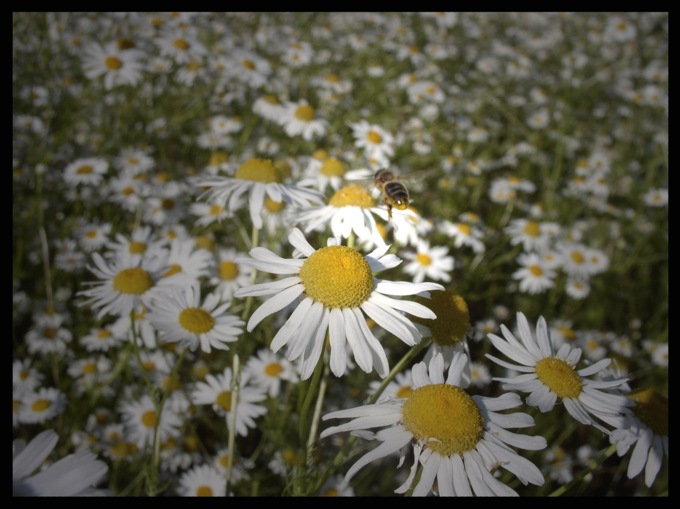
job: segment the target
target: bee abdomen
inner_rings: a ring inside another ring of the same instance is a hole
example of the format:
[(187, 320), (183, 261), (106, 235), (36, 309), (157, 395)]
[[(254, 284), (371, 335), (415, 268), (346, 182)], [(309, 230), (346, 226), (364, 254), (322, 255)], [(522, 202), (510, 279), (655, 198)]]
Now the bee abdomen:
[(389, 181), (384, 184), (384, 193), (393, 201), (395, 206), (403, 206), (405, 209), (408, 205), (409, 197), (408, 191), (404, 185), (397, 181)]

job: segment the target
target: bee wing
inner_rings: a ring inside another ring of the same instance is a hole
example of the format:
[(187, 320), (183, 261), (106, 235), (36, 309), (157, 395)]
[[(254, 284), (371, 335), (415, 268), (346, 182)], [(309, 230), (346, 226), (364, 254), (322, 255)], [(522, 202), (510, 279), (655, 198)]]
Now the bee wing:
[(417, 189), (418, 186), (423, 184), (425, 180), (437, 174), (439, 169), (433, 168), (429, 168), (431, 169), (419, 170), (407, 173), (398, 177), (398, 180), (406, 185)]

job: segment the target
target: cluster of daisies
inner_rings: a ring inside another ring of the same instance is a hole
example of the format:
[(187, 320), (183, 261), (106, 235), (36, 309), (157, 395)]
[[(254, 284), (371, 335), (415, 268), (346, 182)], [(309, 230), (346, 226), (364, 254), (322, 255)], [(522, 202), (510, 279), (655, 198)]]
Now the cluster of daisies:
[[(668, 20), (667, 13), (13, 13), (13, 194), (13, 491), (15, 495), (336, 496), (372, 495), (455, 496), (668, 494), (668, 464), (667, 190)], [(379, 170), (394, 180), (388, 187), (376, 177)]]

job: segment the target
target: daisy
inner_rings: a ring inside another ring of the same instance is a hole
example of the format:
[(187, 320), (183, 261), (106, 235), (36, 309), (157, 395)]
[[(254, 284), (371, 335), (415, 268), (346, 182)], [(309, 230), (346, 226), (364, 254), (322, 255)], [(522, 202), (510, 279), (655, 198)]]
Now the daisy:
[(275, 398), (279, 396), (282, 382), (298, 383), (299, 379), (295, 366), (288, 360), (269, 350), (260, 349), (256, 356), (251, 356), (243, 369), (248, 370), (251, 383), (266, 392), (270, 397)]
[(95, 158), (82, 158), (74, 161), (67, 165), (64, 171), (63, 177), (66, 182), (73, 186), (79, 185), (98, 186), (102, 181), (109, 167), (108, 163), (102, 158), (93, 157)]
[(242, 332), (243, 321), (227, 312), (230, 303), (220, 304), (220, 296), (216, 294), (208, 294), (201, 303), (200, 288), (198, 284), (192, 284), (183, 289), (178, 289), (170, 295), (165, 298), (154, 303), (148, 318), (151, 323), (161, 334), (161, 340), (167, 342), (179, 342), (181, 347), (187, 347), (193, 352), (199, 345), (203, 352), (210, 353), (212, 348), (223, 350), (228, 350), (227, 343), (236, 341)]
[(282, 120), (282, 126), (284, 130), (289, 137), (302, 136), (304, 140), (310, 141), (315, 138), (326, 135), (329, 125), (327, 120), (319, 117), (318, 116), (315, 109), (305, 101), (302, 100), (297, 103), (292, 102), (285, 105), (285, 109), (284, 116)]
[(567, 275), (576, 278), (587, 279), (591, 274), (591, 267), (588, 261), (589, 247), (577, 242), (569, 242), (567, 243), (562, 243), (558, 245), (558, 251), (563, 261), (562, 268)]
[(78, 241), (81, 248), (87, 252), (93, 252), (103, 247), (109, 240), (108, 236), (111, 234), (112, 227), (112, 223), (105, 223), (99, 224), (91, 223), (85, 225), (79, 229), (78, 236), (79, 236)]
[(349, 177), (350, 173), (343, 162), (335, 157), (331, 157), (327, 155), (321, 159), (314, 157), (310, 158), (310, 163), (305, 170), (305, 175), (309, 178), (316, 180), (316, 188), (323, 193), (329, 187), (335, 192), (339, 190), (343, 185), (344, 179)]
[(214, 467), (210, 465), (199, 465), (183, 473), (179, 479), (177, 491), (180, 496), (193, 497), (224, 497), (226, 494), (226, 485), (224, 475)]
[(543, 293), (555, 285), (556, 271), (546, 268), (541, 257), (535, 253), (523, 253), (518, 254), (517, 261), (522, 267), (512, 274), (513, 279), (519, 280), (519, 290), (533, 295)]
[(31, 359), (15, 359), (13, 362), (13, 388), (21, 392), (24, 391), (26, 392), (34, 390), (39, 386), (43, 378), (43, 374), (39, 373), (36, 369), (31, 366)]
[[(411, 395), (414, 389), (413, 384), (412, 372), (409, 370), (405, 372), (398, 372), (395, 377), (384, 389), (380, 396), (379, 402), (388, 399), (396, 399), (394, 398), (407, 399)], [(371, 392), (369, 393), (374, 394), (376, 390), (380, 387), (381, 382), (377, 380), (371, 382), (370, 386)]]
[(669, 452), (668, 432), (669, 428), (669, 416), (668, 399), (652, 389), (644, 389), (628, 393), (628, 398), (634, 402), (631, 415), (627, 416), (625, 425), (618, 429), (614, 430), (610, 437), (611, 443), (617, 445), (617, 453), (620, 457), (625, 455), (632, 446), (633, 450), (629, 461), (627, 475), (630, 480), (645, 470), (644, 482), (647, 487), (651, 487), (662, 465), (664, 457), (668, 458)]
[(25, 338), (28, 348), (29, 353), (33, 354), (38, 353), (55, 353), (61, 355), (65, 353), (67, 349), (67, 345), (72, 339), (73, 334), (65, 325), (66, 316), (59, 313), (45, 314), (36, 317), (34, 325), (27, 332)]
[[(225, 206), (215, 203), (208, 203), (196, 202), (189, 205), (189, 212), (193, 215), (198, 216), (195, 222), (196, 225), (206, 227), (216, 222), (220, 222), (228, 218), (233, 217), (233, 213), (225, 209)], [(243, 199), (238, 205), (239, 208), (243, 206), (245, 202)]]
[(108, 466), (96, 458), (95, 454), (87, 451), (82, 451), (66, 456), (33, 474), (53, 451), (58, 441), (58, 435), (51, 429), (42, 432), (34, 437), (27, 445), (24, 439), (13, 440), (13, 496), (99, 496), (108, 495), (107, 491), (91, 488), (103, 479), (108, 470)]
[(270, 121), (278, 123), (284, 118), (285, 108), (277, 96), (270, 94), (261, 96), (253, 102), (253, 111), (258, 115)]
[(255, 228), (262, 229), (263, 225), (262, 212), (266, 195), (276, 202), (291, 202), (297, 206), (305, 207), (312, 203), (321, 203), (323, 199), (322, 195), (316, 191), (299, 186), (283, 183), (283, 176), (280, 171), (270, 160), (250, 159), (241, 165), (236, 171), (234, 178), (226, 177), (210, 177), (198, 180), (195, 185), (208, 188), (204, 194), (212, 204), (217, 203), (231, 211), (237, 210), (243, 202), (238, 199), (247, 192), (249, 196), (248, 203), (251, 219)]
[(324, 497), (353, 497), (355, 496), (353, 488), (345, 481), (342, 475), (337, 474), (330, 477), (323, 485), (318, 495)]
[(124, 172), (130, 172), (135, 175), (144, 174), (146, 173), (155, 166), (155, 160), (150, 155), (150, 149), (138, 148), (124, 148), (113, 161), (113, 165), (121, 171)]
[(248, 263), (260, 271), (290, 276), (278, 281), (259, 284), (237, 290), (236, 297), (272, 296), (250, 316), (247, 326), (249, 332), (266, 317), (301, 299), (291, 315), (272, 340), (271, 349), (275, 352), (288, 345), (288, 359), (294, 361), (301, 358), (301, 376), (303, 380), (310, 377), (321, 356), (327, 331), (330, 339), (330, 368), (337, 377), (342, 376), (346, 368), (345, 340), (351, 346), (356, 362), (363, 371), (370, 373), (374, 368), (382, 378), (388, 374), (388, 364), (384, 349), (369, 329), (362, 311), (383, 328), (411, 347), (421, 339), (421, 335), (410, 320), (400, 312), (404, 312), (426, 319), (435, 319), (434, 313), (426, 307), (415, 302), (397, 299), (389, 296), (402, 296), (443, 289), (441, 285), (434, 283), (391, 282), (374, 278), (373, 273), (397, 266), (402, 261), (394, 255), (386, 254), (389, 246), (381, 246), (365, 257), (351, 247), (340, 245), (338, 239), (329, 237), (327, 247), (316, 250), (308, 243), (301, 231), (295, 228), (287, 239), (302, 254), (302, 258), (284, 259), (262, 247), (251, 249)]
[(89, 44), (84, 50), (82, 60), (83, 71), (88, 79), (95, 80), (103, 77), (105, 90), (109, 90), (118, 85), (135, 85), (141, 80), (143, 66), (141, 59), (143, 55), (139, 50), (133, 49), (120, 50), (115, 40), (103, 46), (94, 42)]
[(657, 188), (655, 189), (651, 189), (646, 192), (643, 197), (643, 200), (646, 205), (652, 207), (665, 207), (668, 203), (668, 189), (664, 188)]
[(191, 284), (198, 283), (200, 278), (209, 274), (213, 260), (212, 253), (208, 250), (197, 248), (195, 238), (178, 239), (171, 240), (170, 249), (166, 260), (167, 270), (161, 275), (175, 285), (180, 286)]
[(454, 258), (448, 255), (449, 249), (445, 246), (440, 246), (430, 247), (429, 241), (419, 239), (416, 252), (407, 251), (403, 252), (403, 257), (407, 262), (403, 269), (405, 273), (413, 276), (413, 283), (422, 283), (426, 278), (446, 282), (450, 282), (451, 278), (449, 274), (454, 268)]
[(202, 61), (204, 57), (208, 52), (204, 45), (196, 37), (191, 34), (178, 31), (169, 32), (157, 39), (156, 42), (160, 50), (161, 55), (172, 58), (178, 64), (187, 64), (193, 60)]
[[(228, 367), (218, 376), (206, 375), (206, 382), (197, 382), (191, 396), (192, 402), (197, 405), (211, 405), (213, 410), (220, 416), (224, 417), (228, 428), (231, 428), (232, 396), (232, 369)], [(258, 387), (254, 387), (249, 384), (249, 373), (245, 371), (241, 373), (240, 384), (237, 401), (236, 418), (236, 431), (240, 436), (247, 437), (249, 428), (253, 429), (257, 427), (255, 419), (267, 413), (267, 408), (257, 403), (265, 400), (267, 396), (265, 392)]]
[[(141, 343), (146, 350), (154, 350), (157, 346), (156, 331), (149, 321), (147, 310), (143, 305), (140, 310), (134, 311), (132, 316), (135, 320), (132, 320), (130, 315), (121, 315), (111, 326), (111, 331), (114, 337), (120, 337), (129, 341), (135, 340)], [(134, 321), (134, 335), (132, 326)]]
[(559, 225), (556, 223), (540, 223), (536, 221), (524, 219), (513, 219), (504, 230), (510, 237), (511, 245), (522, 245), (524, 250), (528, 252), (541, 252), (548, 248), (552, 238), (559, 233)]
[(139, 206), (143, 204), (144, 199), (150, 195), (150, 187), (147, 183), (134, 177), (133, 175), (125, 174), (111, 179), (107, 184), (107, 191), (109, 195), (109, 200), (116, 204), (121, 206), (125, 210), (129, 212), (135, 212)]
[(552, 410), (559, 397), (569, 414), (580, 423), (594, 426), (605, 434), (610, 432), (592, 418), (596, 417), (614, 427), (621, 427), (630, 402), (626, 397), (609, 391), (617, 388), (626, 383), (627, 379), (619, 379), (604, 381), (588, 378), (606, 369), (610, 363), (610, 359), (604, 359), (578, 370), (576, 366), (581, 356), (581, 350), (564, 343), (555, 354), (545, 319), (541, 316), (537, 323), (535, 338), (525, 317), (521, 312), (516, 314), (521, 344), (505, 325), (500, 325), (504, 339), (494, 334), (487, 335), (495, 347), (518, 364), (508, 363), (489, 354), (485, 355), (492, 361), (508, 369), (523, 373), (509, 378), (493, 378), (503, 383), (503, 389), (530, 393), (526, 400), (527, 405), (537, 407), (544, 413)]
[(337, 190), (330, 199), (328, 205), (309, 207), (291, 214), (291, 223), (301, 225), (305, 234), (311, 231), (324, 231), (328, 225), (334, 237), (347, 239), (355, 235), (357, 240), (361, 244), (366, 243), (368, 247), (386, 245), (374, 217), (379, 215), (379, 209), (376, 205), (376, 200), (364, 187), (357, 184), (350, 184)]
[(269, 61), (252, 51), (237, 49), (231, 52), (227, 70), (227, 74), (246, 84), (252, 88), (257, 88), (266, 84), (272, 72), (272, 67)]
[[(464, 366), (468, 361), (467, 355), (459, 353), (453, 359), (446, 378), (443, 357), (437, 356), (428, 363), (420, 362), (413, 367), (414, 390), (407, 399), (395, 399), (351, 409), (332, 412), (323, 416), (323, 420), (334, 418), (352, 418), (350, 422), (325, 429), (319, 438), (346, 431), (362, 431), (363, 435), (379, 441), (380, 445), (357, 460), (344, 476), (348, 483), (359, 470), (371, 462), (399, 451), (401, 465), (408, 450), (413, 450), (414, 462), (407, 480), (394, 492), (403, 493), (413, 488), (413, 496), (426, 496), (434, 490), (441, 496), (461, 496), (518, 495), (515, 491), (494, 477), (493, 471), (501, 467), (512, 473), (524, 484), (543, 485), (544, 478), (536, 466), (515, 452), (510, 446), (528, 450), (542, 450), (548, 445), (543, 437), (522, 435), (511, 432), (506, 428), (523, 428), (535, 425), (533, 418), (525, 413), (503, 414), (498, 411), (519, 407), (523, 403), (515, 393), (508, 393), (496, 398), (469, 395), (461, 383)], [(384, 428), (374, 433), (366, 431), (377, 427)], [(419, 479), (415, 480), (420, 469)]]
[(444, 219), (439, 226), (440, 231), (452, 238), (454, 247), (458, 249), (463, 246), (470, 247), (476, 254), (482, 253), (486, 250), (483, 241), (483, 232), (478, 226), (469, 224), (465, 222), (452, 222)]
[(217, 274), (210, 277), (209, 282), (214, 288), (213, 292), (219, 295), (222, 302), (230, 303), (236, 290), (251, 283), (253, 269), (245, 264), (236, 261), (239, 254), (235, 248), (220, 248), (217, 254), (216, 270)]
[[(143, 308), (148, 308), (154, 296), (162, 294), (161, 288), (157, 285), (161, 277), (161, 271), (165, 269), (164, 260), (157, 258), (145, 257), (118, 251), (113, 258), (107, 262), (99, 253), (93, 253), (93, 260), (96, 266), (87, 266), (100, 280), (95, 282), (84, 283), (93, 287), (77, 293), (81, 296), (88, 298), (78, 304), (82, 307), (91, 306), (93, 310), (98, 310), (98, 318), (102, 317), (108, 313), (120, 317), (128, 316), (133, 310), (138, 313), (142, 312)], [(165, 288), (171, 284), (165, 279)]]
[(63, 392), (55, 388), (51, 388), (41, 387), (37, 391), (27, 393), (22, 396), (22, 407), (19, 416), (19, 421), (22, 423), (31, 424), (42, 423), (54, 418), (63, 412), (66, 406), (67, 400)]
[(68, 374), (77, 381), (76, 388), (78, 395), (83, 395), (85, 392), (90, 391), (98, 385), (101, 385), (111, 368), (111, 360), (105, 357), (101, 356), (99, 357), (90, 357), (76, 360), (70, 363), (67, 369)]
[[(255, 462), (249, 458), (243, 457), (236, 453), (233, 458), (231, 481), (234, 483), (249, 479), (249, 471), (255, 468)], [(212, 464), (220, 471), (225, 480), (228, 467), (229, 457), (229, 451), (228, 447), (223, 447), (216, 453)]]
[(565, 291), (568, 296), (574, 299), (580, 300), (586, 298), (590, 293), (590, 283), (587, 278), (579, 277), (569, 277), (566, 282)]
[(127, 436), (140, 448), (153, 445), (156, 427), (162, 443), (170, 437), (178, 436), (182, 422), (182, 418), (167, 405), (163, 409), (162, 414), (159, 416), (152, 398), (146, 394), (139, 398), (123, 402), (119, 408), (127, 431)]
[(371, 124), (364, 120), (349, 124), (355, 141), (354, 146), (359, 149), (363, 149), (368, 158), (380, 159), (384, 158), (388, 160), (394, 155), (394, 146), (395, 142), (394, 138), (390, 133), (380, 126)]

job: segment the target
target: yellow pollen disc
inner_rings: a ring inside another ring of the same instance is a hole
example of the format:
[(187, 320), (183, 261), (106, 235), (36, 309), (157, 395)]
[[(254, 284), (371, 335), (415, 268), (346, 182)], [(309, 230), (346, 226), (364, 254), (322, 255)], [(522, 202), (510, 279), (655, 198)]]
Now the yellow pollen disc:
[(231, 391), (223, 391), (216, 397), (215, 403), (224, 410), (229, 412), (231, 408)]
[(147, 248), (147, 244), (143, 242), (135, 241), (131, 241), (128, 248), (130, 254), (141, 254), (145, 253)]
[(230, 281), (235, 280), (239, 273), (238, 265), (234, 262), (225, 260), (225, 261), (220, 262), (219, 268), (219, 272), (220, 278), (224, 281)]
[(275, 362), (268, 364), (265, 368), (265, 372), (267, 376), (269, 376), (276, 379), (283, 370), (283, 368), (280, 363), (276, 362)]
[(337, 176), (339, 177), (344, 175), (346, 171), (345, 165), (340, 161), (334, 158), (330, 158), (325, 160), (322, 166), (321, 165), (320, 173), (329, 177), (333, 176)]
[(283, 457), (284, 462), (290, 465), (296, 465), (300, 464), (300, 460), (299, 458), (294, 451), (290, 449), (286, 449), (282, 454), (282, 459)]
[(396, 393), (396, 397), (406, 399), (410, 397), (413, 393), (413, 389), (409, 387), (403, 386), (405, 387), (400, 387)]
[(140, 268), (127, 268), (119, 272), (113, 279), (113, 289), (124, 294), (141, 295), (150, 289), (154, 284), (152, 279), (148, 272)]
[(22, 380), (24, 380), (28, 379), (30, 374), (29, 372), (25, 370), (21, 370), (19, 374), (19, 378)]
[(628, 397), (637, 403), (632, 409), (635, 414), (640, 420), (651, 428), (655, 435), (662, 436), (668, 436), (669, 417), (668, 412), (668, 399), (652, 389), (643, 389), (629, 393)]
[(317, 302), (321, 303), (327, 308), (357, 308), (369, 298), (374, 286), (372, 271), (367, 261), (358, 251), (346, 246), (330, 246), (320, 249), (315, 252), (305, 261), (300, 270), (299, 274), (308, 297)]
[(572, 366), (560, 359), (548, 357), (537, 362), (535, 366), (536, 374), (541, 381), (560, 398), (577, 398), (581, 393), (583, 382)]
[(162, 199), (161, 204), (162, 209), (167, 210), (173, 210), (175, 207), (175, 200), (169, 198), (166, 198)]
[(303, 105), (298, 107), (295, 111), (294, 115), (297, 119), (308, 122), (314, 119), (315, 113), (314, 108), (309, 105)]
[(336, 83), (340, 82), (340, 78), (337, 74), (333, 73), (326, 75), (325, 80), (331, 83)]
[(330, 157), (328, 153), (325, 149), (316, 149), (312, 155), (313, 158), (318, 160), (320, 161), (324, 161)]
[(539, 277), (543, 275), (543, 271), (540, 266), (536, 265), (531, 265), (530, 267), (529, 265), (529, 270), (533, 276), (538, 277)]
[(210, 155), (209, 165), (213, 166), (217, 166), (221, 164), (226, 163), (228, 160), (228, 156), (225, 152), (221, 151), (217, 151), (213, 153)]
[(76, 173), (80, 175), (93, 173), (94, 169), (91, 165), (84, 165), (77, 168)]
[(141, 417), (142, 424), (148, 428), (152, 428), (156, 426), (157, 420), (157, 416), (154, 410), (150, 410), (143, 413)]
[(122, 441), (120, 441), (115, 443), (109, 447), (109, 451), (112, 457), (120, 459), (127, 457), (131, 452), (128, 444)]
[(363, 208), (371, 208), (376, 205), (375, 200), (366, 189), (356, 184), (351, 184), (338, 190), (329, 200), (329, 205), (339, 208), (349, 206), (357, 206)]
[(425, 325), (430, 329), (433, 341), (440, 346), (450, 346), (463, 340), (471, 326), (469, 308), (464, 298), (448, 290), (442, 291), (430, 291), (430, 298), (416, 297), (416, 301), (432, 310), (437, 317), (433, 320), (412, 317), (412, 321)]
[(221, 205), (215, 204), (214, 204), (210, 207), (209, 214), (211, 216), (217, 216), (222, 213), (224, 209)]
[(572, 341), (576, 339), (576, 334), (574, 330), (569, 327), (565, 326), (561, 326), (557, 329), (561, 332), (565, 339), (569, 341)]
[(52, 339), (56, 337), (57, 332), (55, 328), (47, 326), (48, 327), (45, 327), (43, 331), (43, 335), (45, 338)]
[(285, 206), (285, 201), (277, 202), (266, 196), (264, 206), (266, 210), (272, 213), (279, 213), (283, 210)]
[(457, 223), (458, 230), (462, 233), (467, 236), (471, 235), (471, 228), (468, 224), (462, 223)]
[(522, 232), (531, 237), (538, 237), (540, 234), (540, 227), (538, 223), (534, 221), (529, 221), (525, 226)]
[(248, 59), (244, 59), (242, 62), (243, 67), (251, 71), (255, 69), (255, 65), (252, 61)]
[(581, 264), (585, 262), (585, 258), (582, 252), (578, 251), (572, 251), (569, 256), (573, 262), (577, 264)]
[(339, 496), (339, 493), (337, 489), (333, 488), (329, 488), (324, 491), (323, 496), (331, 497), (335, 497)]
[(373, 130), (372, 130), (368, 132), (367, 137), (369, 141), (370, 142), (374, 144), (380, 144), (382, 141), (382, 137), (380, 134)]
[(131, 39), (127, 38), (119, 38), (117, 41), (117, 46), (119, 50), (124, 50), (134, 48), (135, 46), (134, 42)]
[(214, 318), (206, 311), (200, 308), (194, 307), (183, 309), (179, 316), (179, 322), (182, 327), (193, 334), (203, 334), (212, 330), (215, 322)]
[(214, 243), (214, 240), (210, 237), (206, 235), (201, 235), (196, 238), (196, 247), (200, 249), (204, 249), (208, 251), (212, 251)]
[(162, 385), (163, 389), (167, 392), (172, 392), (180, 388), (180, 382), (178, 378), (174, 377), (167, 376), (162, 379)]
[(89, 239), (93, 239), (97, 237), (97, 231), (95, 230), (90, 230), (86, 232), (85, 237), (87, 237)]
[(163, 277), (168, 277), (178, 273), (182, 273), (182, 266), (178, 264), (171, 264), (166, 272), (163, 273)]
[(97, 371), (97, 367), (95, 363), (87, 363), (83, 365), (82, 370), (83, 374), (89, 374), (96, 373)]
[(484, 431), (482, 414), (474, 401), (463, 389), (445, 384), (432, 384), (414, 390), (409, 399), (403, 405), (403, 424), (414, 436), (415, 440), (427, 442), (427, 447), (443, 456), (459, 455), (474, 448), (482, 438)]
[(119, 58), (112, 56), (107, 56), (104, 62), (105, 66), (108, 70), (117, 70), (123, 67), (123, 62)]
[(199, 450), (200, 443), (196, 436), (187, 436), (189, 437), (185, 437), (184, 445), (184, 449), (189, 452), (195, 452)]
[(196, 496), (199, 497), (212, 497), (213, 495), (213, 491), (211, 487), (206, 485), (202, 485), (196, 488)]
[(156, 367), (153, 361), (148, 360), (143, 363), (143, 367), (146, 371), (151, 372), (155, 371)]
[(428, 254), (424, 253), (418, 253), (416, 257), (417, 260), (420, 265), (425, 267), (429, 266), (432, 262), (431, 258)]
[(279, 100), (276, 96), (272, 95), (265, 95), (263, 98), (266, 103), (273, 105), (279, 105), (281, 104)]
[(240, 179), (266, 183), (281, 183), (283, 180), (279, 169), (269, 160), (253, 159), (249, 159), (238, 168), (235, 174), (235, 178)]
[(183, 51), (185, 51), (189, 49), (190, 45), (186, 40), (182, 38), (179, 38), (174, 40), (173, 45), (176, 49)]
[(43, 412), (50, 408), (52, 406), (52, 402), (50, 400), (46, 399), (39, 399), (35, 401), (34, 401), (32, 405), (31, 406), (31, 410), (35, 412)]

